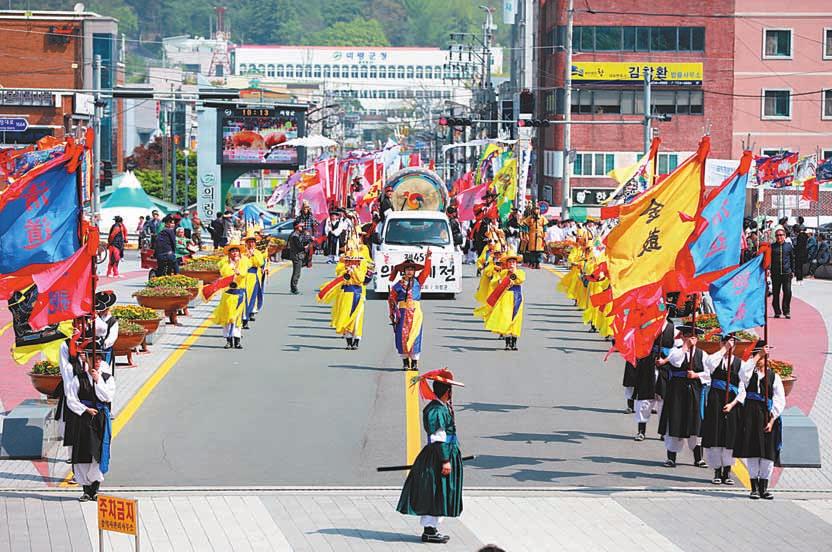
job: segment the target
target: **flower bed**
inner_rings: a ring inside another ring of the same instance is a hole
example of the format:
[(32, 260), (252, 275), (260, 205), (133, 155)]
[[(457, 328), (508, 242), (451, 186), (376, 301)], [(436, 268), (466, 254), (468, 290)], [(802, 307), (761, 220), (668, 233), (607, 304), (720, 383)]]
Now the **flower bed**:
[(133, 293), (133, 297), (158, 298), (188, 297), (189, 293), (187, 289), (175, 287), (161, 287), (147, 287), (139, 291)]
[(124, 320), (133, 321), (142, 321), (155, 320), (160, 318), (158, 312), (153, 309), (136, 305), (116, 305), (111, 309), (111, 314), (120, 321)]
[(195, 278), (180, 274), (176, 275), (170, 275), (151, 278), (145, 286), (149, 288), (163, 287), (186, 288), (196, 288), (199, 286), (200, 280)]
[(61, 378), (59, 366), (49, 361), (46, 360), (37, 362), (33, 367), (32, 371), (28, 374), (34, 388), (39, 392), (48, 397), (53, 395), (61, 381)]
[(180, 275), (189, 277), (200, 280), (205, 284), (211, 283), (218, 279), (220, 275), (218, 264), (220, 258), (215, 256), (204, 256), (183, 265), (180, 269)]
[(58, 365), (51, 362), (47, 360), (43, 360), (34, 364), (32, 369), (32, 373), (36, 375), (60, 375), (60, 369)]
[(133, 293), (133, 295), (141, 306), (153, 309), (163, 310), (170, 319), (170, 324), (177, 324), (176, 318), (178, 310), (183, 309), (187, 307), (191, 297), (191, 293), (188, 289), (172, 287), (149, 287)]
[[(696, 315), (696, 327), (705, 331), (705, 333), (700, 339), (697, 346), (708, 354), (713, 354), (721, 348), (721, 337), (722, 331), (717, 316), (713, 314)], [(749, 348), (753, 348), (759, 338), (756, 334), (746, 331), (733, 332), (736, 338), (736, 343), (733, 353), (744, 358), (749, 351)], [(692, 321), (692, 317), (686, 317), (682, 319), (683, 323), (689, 325)]]

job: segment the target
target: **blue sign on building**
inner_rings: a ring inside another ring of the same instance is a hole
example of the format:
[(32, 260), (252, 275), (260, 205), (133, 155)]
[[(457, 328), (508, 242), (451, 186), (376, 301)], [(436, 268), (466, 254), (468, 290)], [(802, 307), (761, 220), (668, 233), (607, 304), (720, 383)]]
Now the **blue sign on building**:
[(25, 132), (29, 127), (28, 121), (24, 118), (16, 117), (0, 117), (0, 131), (5, 132)]

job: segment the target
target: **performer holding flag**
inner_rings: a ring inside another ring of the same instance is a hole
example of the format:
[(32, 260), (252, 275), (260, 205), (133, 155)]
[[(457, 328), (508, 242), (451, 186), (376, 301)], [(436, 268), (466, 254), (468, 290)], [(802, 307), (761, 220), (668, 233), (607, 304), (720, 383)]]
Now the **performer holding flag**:
[[(406, 515), (419, 515), (423, 527), (422, 542), (446, 544), (451, 537), (439, 533), (438, 527), (443, 517), (458, 517), (462, 511), (463, 462), (459, 447), (452, 401), (452, 386), (464, 387), (463, 383), (454, 380), (454, 375), (448, 368), (442, 368), (413, 379), (413, 385), (418, 381), (421, 397), (429, 402), (423, 410), (423, 423), (428, 442), (416, 458), (404, 485), (396, 511)], [(432, 388), (427, 382), (432, 380)]]
[[(421, 288), (431, 271), (431, 250), (428, 249), (424, 265), (411, 260), (406, 260), (393, 268), (390, 277), (392, 282), (400, 272), (403, 276), (390, 290), (388, 298), (389, 316), (394, 329), (395, 344), (398, 352), (402, 357), (404, 370), (417, 370), (418, 361), (421, 352), (423, 315), (421, 307)], [(419, 277), (415, 275), (419, 270)]]
[(500, 257), (500, 270), (493, 273), (491, 281), (493, 289), (487, 300), (487, 304), (492, 310), (486, 320), (485, 329), (498, 334), (505, 339), (505, 350), (518, 351), (517, 341), (522, 332), (523, 310), (524, 302), (522, 290), (522, 285), (526, 278), (525, 272), (517, 267), (517, 263), (522, 261), (522, 256), (510, 251)]
[(244, 256), (248, 264), (245, 287), (246, 293), (246, 304), (243, 316), (243, 329), (249, 329), (249, 321), (255, 321), (255, 315), (262, 309), (264, 293), (263, 286), (263, 275), (266, 265), (266, 259), (262, 252), (257, 249), (257, 236), (252, 232), (246, 235), (244, 239), (245, 249)]
[[(226, 339), (225, 349), (242, 349), (241, 339), (242, 335), (241, 329), (246, 296), (245, 288), (248, 272), (248, 261), (241, 256), (242, 245), (238, 242), (232, 242), (224, 247), (227, 257), (219, 262), (219, 267), (221, 278), (216, 283), (222, 287), (227, 286), (212, 317), (214, 323), (223, 326), (223, 334)], [(206, 298), (211, 295), (204, 290)]]

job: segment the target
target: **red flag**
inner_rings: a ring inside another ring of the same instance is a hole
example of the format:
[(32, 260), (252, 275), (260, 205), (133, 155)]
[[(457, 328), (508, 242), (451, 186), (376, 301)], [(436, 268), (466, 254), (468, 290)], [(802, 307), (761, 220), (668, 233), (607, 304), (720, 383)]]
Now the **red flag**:
[(216, 280), (210, 284), (204, 285), (202, 288), (202, 295), (204, 300), (207, 301), (219, 290), (228, 287), (232, 283), (234, 279), (234, 275), (229, 275), (229, 276), (222, 278)]
[(802, 195), (802, 199), (815, 202), (819, 201), (819, 184), (816, 178), (813, 177), (805, 181)]
[(419, 154), (417, 153), (412, 153), (410, 154), (409, 163), (409, 167), (420, 167), (421, 165), (421, 158)]
[(29, 321), (33, 329), (37, 330), (49, 325), (72, 319), (92, 312), (91, 266), (92, 258), (83, 246), (70, 258), (55, 264), (50, 268), (31, 276), (38, 289), (38, 297), (33, 306)]
[(487, 304), (493, 308), (497, 303), (504, 292), (508, 289), (512, 282), (511, 278), (509, 276), (505, 276), (501, 281), (487, 299)]
[(435, 160), (431, 159), (431, 160), (429, 164), (429, 168), (431, 171), (435, 171)]

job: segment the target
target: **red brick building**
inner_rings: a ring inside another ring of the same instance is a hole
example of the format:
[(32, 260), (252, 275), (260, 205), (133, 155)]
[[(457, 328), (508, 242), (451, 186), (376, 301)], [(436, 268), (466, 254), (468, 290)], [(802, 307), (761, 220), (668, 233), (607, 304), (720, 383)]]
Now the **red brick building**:
[[(733, 69), (734, 45), (733, 0), (705, 0), (696, 3), (661, 0), (647, 3), (639, 0), (590, 0), (590, 2), (575, 1), (573, 56), (572, 116), (574, 121), (643, 121), (643, 78), (626, 74), (627, 67), (638, 69), (651, 63), (654, 81), (661, 81), (652, 86), (652, 112), (671, 116), (670, 122), (652, 121), (662, 141), (659, 170), (666, 173), (696, 149), (700, 137), (709, 129), (712, 144), (711, 157), (729, 159), (732, 145)], [(612, 186), (615, 182), (604, 176), (611, 168), (635, 162), (643, 150), (644, 126), (637, 124), (607, 125), (577, 125), (572, 125), (571, 148), (575, 153), (571, 182), (571, 189)], [(562, 115), (565, 51), (566, 1), (541, 0), (539, 23), (538, 87), (537, 116), (558, 120)], [(540, 131), (537, 144), (539, 197), (560, 206), (561, 200), (563, 125), (554, 125)], [(623, 79), (613, 78), (614, 67), (624, 68)], [(605, 62), (619, 62), (627, 65), (610, 65)]]
[[(30, 144), (47, 135), (62, 137), (79, 126), (87, 126), (92, 107), (90, 94), (72, 92), (76, 90), (90, 92), (93, 88), (93, 60), (95, 55), (102, 56), (102, 88), (106, 89), (123, 81), (123, 72), (119, 57), (118, 24), (115, 19), (87, 12), (42, 12), (0, 11), (0, 113), (0, 117), (16, 116), (26, 118), (29, 124), (26, 132), (0, 132), (0, 144), (7, 146)], [(105, 115), (102, 119), (101, 161), (111, 163), (115, 171), (123, 167), (121, 100), (108, 100), (111, 104), (105, 110)]]

